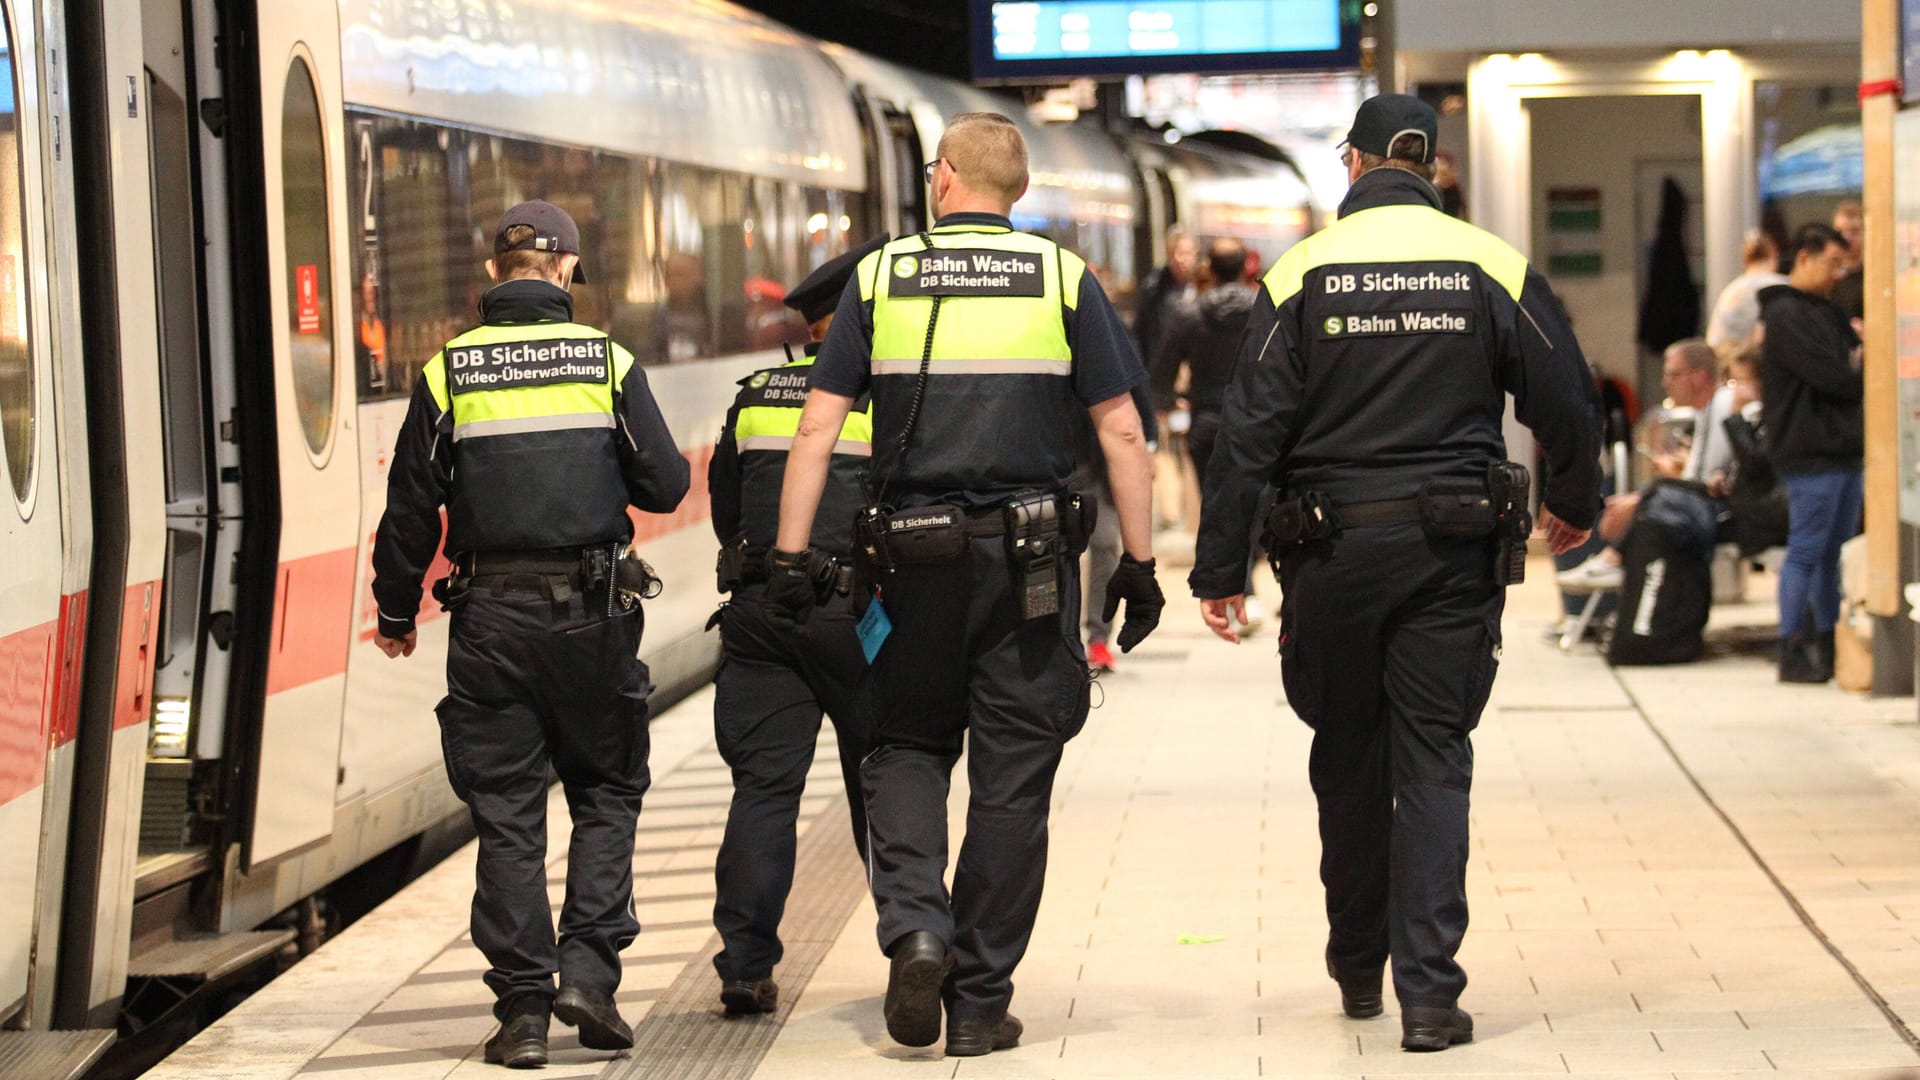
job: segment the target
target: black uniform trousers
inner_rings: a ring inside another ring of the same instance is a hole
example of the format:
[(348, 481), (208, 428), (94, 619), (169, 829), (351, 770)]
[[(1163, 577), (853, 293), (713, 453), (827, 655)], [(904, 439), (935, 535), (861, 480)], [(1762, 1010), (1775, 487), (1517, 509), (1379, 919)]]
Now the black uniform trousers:
[[(1018, 618), (1003, 538), (974, 538), (967, 553), (950, 561), (903, 566), (885, 579), (883, 602), (894, 627), (873, 666), (874, 747), (862, 766), (869, 819), (869, 875), (878, 913), (878, 943), (887, 952), (908, 932), (930, 931), (949, 945), (956, 961), (943, 993), (950, 1019), (996, 1019), (1005, 1012), (1014, 991), (1011, 976), (1029, 943), (1044, 883), (1052, 783), (1065, 743), (1083, 727), (1089, 710), (1089, 678), (1078, 634), (1078, 560), (1062, 558), (1058, 614), (1029, 620)], [(943, 881), (948, 859), (947, 804), (951, 771), (967, 739), (970, 808), (950, 896)]]
[(734, 792), (716, 865), (715, 926), (725, 946), (713, 961), (722, 980), (756, 980), (770, 975), (784, 953), (777, 932), (794, 876), (799, 805), (813, 759), (823, 712), (834, 723), (856, 850), (865, 858), (866, 818), (858, 768), (868, 746), (866, 710), (857, 707), (857, 695), (867, 669), (846, 598), (837, 598), (812, 613), (803, 636), (775, 631), (764, 621), (764, 584), (738, 588), (720, 615), (724, 654), (715, 682), (714, 722), (718, 749), (731, 770)]
[[(639, 609), (607, 619), (604, 594), (575, 594), (556, 602), (550, 587), (564, 578), (481, 578), (453, 609), (448, 660), (448, 693), (437, 709), (449, 779), (471, 812), (479, 843), (471, 936), (491, 966), (484, 979), (497, 995), (496, 1015), (509, 997), (526, 991), (552, 996), (556, 971), (562, 983), (611, 994), (621, 981), (620, 953), (640, 931), (632, 903), (632, 861), (637, 816), (648, 784), (648, 671), (637, 657), (643, 619)], [(547, 805), (550, 763), (562, 782), (572, 821), (565, 897), (556, 934), (547, 891)]]
[(1466, 975), (1454, 959), (1469, 922), (1465, 890), (1472, 755), (1470, 736), (1484, 708), (1497, 669), (1504, 590), (1493, 583), (1490, 542), (1428, 539), (1417, 523), (1347, 530), (1333, 539), (1285, 550), (1281, 560), (1283, 678), (1290, 706), (1315, 730), (1308, 773), (1318, 801), (1322, 875), (1330, 930), (1327, 961), (1341, 979), (1373, 977), (1392, 958), (1393, 987), (1402, 1005), (1451, 1007), (1466, 987)]

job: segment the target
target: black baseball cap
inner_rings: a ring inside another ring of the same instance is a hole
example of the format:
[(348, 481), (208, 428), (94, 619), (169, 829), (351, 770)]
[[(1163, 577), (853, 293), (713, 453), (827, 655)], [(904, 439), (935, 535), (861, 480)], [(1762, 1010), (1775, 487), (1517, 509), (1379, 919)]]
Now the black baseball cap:
[(858, 263), (867, 255), (883, 246), (891, 236), (882, 234), (858, 247), (828, 261), (816, 269), (786, 294), (782, 301), (784, 305), (799, 312), (806, 323), (810, 325), (833, 313)]
[(1414, 96), (1400, 94), (1380, 94), (1363, 102), (1356, 114), (1353, 124), (1343, 144), (1382, 158), (1389, 157), (1389, 149), (1398, 137), (1408, 134), (1421, 136), (1424, 152), (1416, 163), (1425, 164), (1435, 160), (1437, 133), (1437, 118), (1434, 109)]
[[(514, 206), (501, 218), (494, 241), (494, 251), (497, 256), (511, 250), (532, 250), (581, 255), (580, 235), (577, 225), (566, 211), (544, 200), (530, 200)], [(534, 235), (515, 243), (508, 243), (507, 234), (512, 226), (526, 226), (534, 229)], [(576, 267), (572, 279), (583, 284), (588, 281), (583, 265)]]

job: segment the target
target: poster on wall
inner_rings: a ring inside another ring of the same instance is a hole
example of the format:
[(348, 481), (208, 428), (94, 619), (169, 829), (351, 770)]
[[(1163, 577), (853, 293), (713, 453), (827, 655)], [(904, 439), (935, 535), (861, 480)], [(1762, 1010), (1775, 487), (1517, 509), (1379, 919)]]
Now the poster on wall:
[[(1899, 510), (1902, 521), (1920, 526), (1920, 183), (1906, 182), (1895, 186), (1895, 293), (1899, 415), (1898, 420), (1900, 482)], [(1904, 111), (1896, 119), (1895, 148), (1896, 177), (1920, 177), (1920, 111)]]
[(1547, 190), (1548, 275), (1554, 278), (1599, 276), (1605, 270), (1602, 249), (1602, 193), (1597, 187), (1555, 187)]

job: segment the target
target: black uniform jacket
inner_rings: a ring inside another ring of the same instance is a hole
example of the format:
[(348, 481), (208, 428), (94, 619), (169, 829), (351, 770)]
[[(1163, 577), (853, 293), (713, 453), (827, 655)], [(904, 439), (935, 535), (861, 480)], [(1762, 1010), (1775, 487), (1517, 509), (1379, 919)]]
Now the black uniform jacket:
[(1506, 458), (1502, 424), (1507, 393), (1542, 445), (1546, 469), (1545, 504), (1571, 526), (1590, 527), (1599, 509), (1599, 407), (1592, 376), (1555, 297), (1521, 255), (1490, 234), (1443, 214), (1433, 186), (1403, 170), (1381, 168), (1356, 180), (1333, 225), (1290, 249), (1266, 276), (1254, 307), (1224, 403), (1222, 427), (1208, 478), (1191, 587), (1203, 599), (1241, 593), (1253, 517), (1266, 484), (1293, 494), (1317, 490), (1337, 503), (1409, 498), (1431, 477), (1483, 477), (1490, 462)]
[(1765, 424), (1769, 457), (1778, 472), (1792, 474), (1861, 468), (1864, 446), (1863, 375), (1849, 360), (1859, 341), (1843, 307), (1785, 284), (1762, 289), (1759, 297), (1765, 330), (1761, 365)]
[[(452, 411), (439, 408), (425, 379), (417, 381), (390, 467), (387, 506), (376, 536), (373, 558), (381, 634), (395, 638), (411, 631), (419, 608), (422, 582), (442, 535), (441, 507), (449, 507), (445, 549), (450, 556), (472, 551), (550, 549), (629, 541), (633, 533), (625, 504), (656, 514), (673, 511), (690, 488), (690, 466), (675, 444), (637, 362), (614, 390), (614, 428), (543, 431), (484, 439), (492, 475), (511, 478), (511, 485), (471, 491), (463, 486)], [(518, 278), (489, 289), (479, 304), (484, 325), (571, 323), (573, 307), (571, 294), (545, 281)], [(625, 492), (625, 502), (590, 497), (590, 492)]]

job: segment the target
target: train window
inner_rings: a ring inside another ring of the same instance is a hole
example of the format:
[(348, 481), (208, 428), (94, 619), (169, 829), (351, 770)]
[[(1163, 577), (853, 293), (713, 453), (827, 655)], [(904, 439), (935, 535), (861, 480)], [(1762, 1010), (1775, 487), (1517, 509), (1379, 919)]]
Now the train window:
[(336, 360), (333, 333), (327, 173), (324, 137), (316, 88), (306, 59), (297, 56), (289, 66), (283, 101), (281, 138), (286, 258), (286, 287), (289, 291), (288, 336), (296, 410), (306, 442), (315, 456), (325, 451), (334, 421)]
[(407, 395), (425, 361), (447, 340), (476, 321), (478, 301), (489, 286), (484, 271), (495, 223), (506, 209), (524, 199), (543, 198), (566, 209), (579, 225), (590, 282), (573, 286), (575, 320), (605, 329), (647, 365), (696, 361), (804, 341), (805, 329), (781, 303), (789, 289), (821, 263), (867, 237), (862, 199), (855, 195), (783, 181), (534, 142), (392, 117), (357, 114), (349, 118), (358, 150), (349, 157), (351, 187), (369, 226), (357, 245), (353, 279), (358, 283), (360, 400)]
[(37, 396), (26, 312), (24, 229), (19, 138), (14, 75), (11, 53), (11, 29), (0, 12), (0, 102), (0, 444), (4, 445), (6, 467), (16, 499), (25, 503), (31, 491), (35, 464)]

